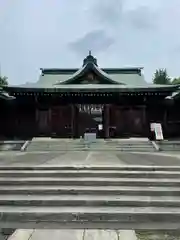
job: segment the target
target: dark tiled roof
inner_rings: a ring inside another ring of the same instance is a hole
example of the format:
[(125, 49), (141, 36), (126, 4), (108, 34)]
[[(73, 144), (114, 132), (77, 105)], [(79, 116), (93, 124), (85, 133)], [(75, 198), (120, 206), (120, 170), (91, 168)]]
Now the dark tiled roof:
[(0, 89), (0, 99), (7, 100), (11, 100), (15, 98), (11, 96), (1, 88)]
[(151, 84), (144, 86), (123, 85), (117, 84), (58, 84), (60, 85), (56, 85), (53, 87), (49, 87), (45, 88), (42, 86), (33, 85), (33, 86), (27, 88), (26, 86), (16, 87), (18, 86), (11, 86), (7, 88), (7, 92), (9, 90), (8, 89), (15, 92), (43, 92), (51, 93), (62, 92), (123, 92), (152, 92), (168, 92), (170, 93), (176, 91), (176, 86), (170, 85), (159, 85)]
[(41, 74), (38, 82), (36, 83), (23, 85), (29, 88), (31, 86), (50, 88), (54, 87), (54, 85), (59, 84), (73, 84), (74, 80), (75, 80), (79, 77), (81, 77), (86, 73), (91, 70), (95, 72), (100, 78), (105, 80), (103, 83), (128, 85), (135, 86), (142, 86), (147, 85), (147, 83), (144, 79), (144, 77), (142, 73), (141, 74), (142, 69), (141, 67), (119, 68), (99, 68), (97, 64), (97, 59), (92, 56), (93, 55), (89, 55), (84, 59), (82, 68), (79, 69), (75, 68), (64, 69), (54, 68), (41, 68)]
[[(84, 92), (91, 91), (110, 91), (114, 92), (119, 91), (119, 92), (128, 91), (163, 91), (167, 91), (171, 92), (176, 91), (177, 87), (170, 85), (160, 85), (150, 84), (145, 81), (142, 72), (142, 68), (139, 67), (135, 68), (134, 67), (128, 68), (98, 68), (97, 61), (93, 56), (89, 55), (84, 59), (82, 68), (79, 69), (75, 68), (65, 69), (61, 69), (51, 68), (41, 69), (41, 74), (39, 80), (35, 83), (30, 83), (24, 84), (20, 86), (11, 86), (11, 89), (15, 89), (19, 91), (26, 91), (24, 92), (33, 91), (51, 92), (76, 91), (80, 91)], [(88, 84), (82, 83), (78, 84), (74, 84), (76, 79), (86, 77), (87, 73), (91, 70), (95, 72), (103, 82), (103, 84), (93, 83), (95, 84)]]

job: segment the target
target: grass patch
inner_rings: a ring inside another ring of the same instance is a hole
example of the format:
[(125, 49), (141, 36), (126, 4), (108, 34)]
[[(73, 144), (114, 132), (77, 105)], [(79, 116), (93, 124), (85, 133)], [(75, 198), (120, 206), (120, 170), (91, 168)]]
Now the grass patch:
[(138, 240), (180, 240), (180, 231), (136, 231), (136, 233)]

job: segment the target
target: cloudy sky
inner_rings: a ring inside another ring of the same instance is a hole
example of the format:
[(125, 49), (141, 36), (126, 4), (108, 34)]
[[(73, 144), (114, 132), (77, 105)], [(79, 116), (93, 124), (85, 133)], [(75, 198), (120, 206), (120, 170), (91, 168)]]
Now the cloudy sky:
[(89, 49), (97, 57), (99, 66), (105, 67), (143, 66), (145, 75), (147, 81), (151, 81), (152, 75), (156, 68), (166, 67), (170, 76), (180, 76), (180, 31), (178, 26), (180, 21), (180, 0), (76, 0), (0, 0), (0, 56), (1, 74), (9, 77), (10, 84), (18, 84), (28, 82), (35, 82), (38, 78), (40, 67), (80, 67), (83, 59), (87, 54)]

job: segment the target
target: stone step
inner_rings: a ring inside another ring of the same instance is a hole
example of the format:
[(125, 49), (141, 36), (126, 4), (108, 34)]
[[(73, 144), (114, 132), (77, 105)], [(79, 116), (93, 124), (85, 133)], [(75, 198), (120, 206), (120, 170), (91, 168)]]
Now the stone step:
[(163, 151), (180, 151), (180, 141), (162, 141), (164, 142), (160, 142), (156, 143), (160, 146), (160, 150)]
[(164, 224), (169, 224), (168, 227), (177, 228), (177, 224), (180, 220), (180, 167), (170, 166), (129, 166), (125, 165), (117, 166), (57, 166), (45, 166), (0, 166), (0, 224), (2, 228), (105, 228), (112, 228), (116, 229), (125, 228), (137, 228), (138, 225), (149, 228), (164, 227)]
[(165, 145), (161, 145), (159, 146), (163, 149), (169, 149), (167, 148), (172, 149), (180, 149), (180, 146), (167, 145), (163, 146)]
[[(61, 144), (67, 145), (68, 144), (70, 145), (85, 144), (88, 142), (83, 139), (81, 140), (78, 139), (77, 141), (69, 139), (68, 141), (54, 141), (51, 139), (52, 140), (44, 141), (36, 141), (32, 140), (31, 143), (32, 144), (42, 144), (46, 145), (48, 144), (52, 144), (56, 145)], [(145, 141), (136, 140), (138, 141), (123, 140), (121, 141), (111, 140), (102, 140), (102, 141), (99, 139), (95, 139), (97, 140), (93, 140), (95, 141), (90, 143), (93, 144), (150, 144), (151, 142), (147, 140)]]
[(7, 178), (0, 177), (0, 185), (8, 185), (6, 186), (13, 185), (51, 185), (78, 186), (109, 186), (131, 186), (135, 185), (138, 186), (170, 186), (179, 187), (180, 185), (180, 179), (175, 179), (167, 178), (163, 179), (157, 178), (150, 178), (152, 179), (146, 178), (106, 178), (90, 177), (86, 177), (66, 178), (68, 177), (61, 178), (45, 177), (41, 178), (35, 177), (27, 178), (29, 177), (17, 178), (19, 177), (14, 178), (6, 177)]
[(84, 148), (68, 149), (63, 149), (65, 148), (59, 149), (47, 149), (39, 148), (37, 149), (28, 149), (27, 152), (42, 152), (40, 151), (52, 152), (56, 151), (56, 152), (73, 151), (104, 151), (108, 152), (111, 151), (128, 152), (145, 152), (149, 153), (150, 152), (154, 152), (157, 150), (153, 149), (143, 148), (145, 149), (139, 148), (140, 149), (134, 148), (129, 149), (125, 148), (127, 149), (119, 148)]
[[(104, 142), (97, 142), (99, 141), (90, 143), (89, 144), (93, 146), (97, 145), (102, 146), (100, 145), (105, 146), (116, 146), (114, 145), (119, 146), (151, 146), (151, 142), (106, 142), (102, 143)], [(86, 144), (85, 142), (84, 144)]]
[[(113, 142), (115, 141), (109, 142), (101, 142), (95, 141), (97, 142), (88, 143), (93, 146), (94, 145), (98, 144), (99, 145), (107, 145), (112, 146), (110, 145), (115, 145), (124, 146), (122, 145), (129, 146), (133, 145), (135, 146), (139, 146), (137, 145), (144, 146), (151, 146), (151, 142), (134, 142), (136, 141), (128, 142), (129, 141), (125, 142)], [(83, 143), (86, 144), (86, 142)], [(78, 144), (77, 142), (76, 144)], [(71, 146), (71, 143), (70, 144)]]
[(7, 171), (0, 170), (0, 177), (19, 177), (17, 178), (24, 177), (55, 177), (53, 178), (60, 177), (99, 177), (110, 178), (108, 177), (121, 178), (123, 177), (128, 178), (159, 178), (157, 179), (166, 178), (180, 178), (180, 171), (157, 171), (159, 170), (153, 171), (147, 171), (149, 170), (144, 171), (140, 171), (116, 170), (80, 170), (82, 171), (76, 170), (25, 170), (21, 171), (17, 170), (5, 170)]
[(180, 196), (131, 196), (123, 195), (125, 196), (115, 195), (83, 195), (77, 196), (73, 195), (35, 195), (31, 196), (27, 195), (0, 195), (0, 206), (45, 206), (43, 207), (57, 206), (62, 207), (60, 206), (68, 207), (66, 206), (83, 207), (89, 206), (96, 207), (108, 207), (112, 206), (117, 207), (151, 207), (149, 206), (156, 207), (180, 207)]
[(143, 146), (147, 146), (151, 147), (152, 145), (149, 143), (137, 143), (139, 144), (134, 143), (130, 144), (124, 143), (121, 144), (117, 143), (100, 143), (97, 142), (93, 143), (83, 143), (71, 144), (73, 143), (67, 144), (69, 143), (64, 144), (58, 143), (60, 144), (52, 143), (34, 143), (36, 144), (31, 143), (29, 146), (29, 147), (31, 146), (36, 147), (41, 146), (45, 147), (43, 146), (54, 147), (77, 147), (81, 146), (82, 147), (88, 145), (95, 147), (96, 146), (136, 146), (138, 147)]
[(166, 143), (158, 143), (160, 146), (165, 147), (179, 147), (180, 149), (180, 144)]
[(83, 146), (86, 144), (84, 143), (74, 143), (76, 144), (72, 143), (56, 143), (52, 142), (46, 143), (33, 143), (31, 142), (30, 146), (68, 146), (66, 147), (71, 146), (76, 146), (74, 147), (79, 146)]
[(33, 165), (20, 165), (16, 166), (6, 165), (0, 165), (0, 170), (7, 171), (27, 171), (44, 170), (48, 171), (50, 170), (54, 171), (65, 170), (72, 171), (70, 170), (77, 171), (87, 170), (90, 171), (150, 171), (154, 172), (159, 171), (170, 171), (179, 172), (180, 170), (180, 166), (172, 166), (152, 165), (118, 165), (114, 166), (110, 165), (88, 165), (77, 164), (73, 165), (37, 165), (31, 166)]
[(113, 228), (120, 229), (133, 228), (138, 225), (143, 225), (148, 224), (150, 229), (150, 224), (157, 225), (161, 230), (164, 222), (166, 224), (168, 223), (173, 224), (177, 227), (180, 221), (180, 208), (178, 207), (121, 207), (64, 207), (59, 207), (29, 206), (24, 207), (16, 206), (0, 206), (0, 210), (1, 216), (0, 221), (1, 227), (7, 226), (5, 227), (27, 228), (43, 228), (41, 227), (49, 228), (53, 227), (64, 228), (97, 228), (104, 228), (104, 229), (112, 227)]
[(159, 149), (162, 151), (166, 151), (173, 152), (174, 151), (175, 153), (175, 151), (179, 152), (180, 150), (180, 148), (173, 148), (167, 147), (169, 148), (164, 147)]
[(132, 146), (127, 145), (123, 146), (119, 145), (113, 146), (107, 146), (109, 145), (105, 146), (107, 145), (103, 146), (99, 146), (99, 145), (94, 146), (88, 145), (90, 146), (86, 145), (90, 148), (107, 148), (112, 149), (110, 148), (125, 149), (131, 149), (129, 148), (135, 149), (135, 148), (139, 149), (143, 148), (141, 149), (146, 148), (151, 149), (152, 147), (148, 145), (148, 146), (143, 145), (143, 146), (140, 145), (136, 146), (132, 145)]
[(100, 144), (92, 145), (87, 145), (89, 144), (85, 145), (79, 146), (81, 145), (74, 146), (68, 145), (70, 146), (62, 146), (60, 145), (56, 146), (50, 145), (52, 146), (40, 146), (42, 145), (32, 146), (27, 149), (37, 149), (41, 148), (46, 149), (44, 148), (51, 149), (73, 149), (88, 148), (86, 147), (91, 148), (98, 148), (102, 149), (107, 148), (111, 149), (112, 148), (123, 149), (136, 148), (141, 149), (146, 148), (150, 149), (154, 147), (147, 145), (123, 145), (125, 146), (119, 145), (110, 145), (112, 146), (106, 145), (98, 145)]
[(151, 142), (147, 141), (101, 141), (97, 140), (97, 141), (93, 143), (77, 142), (72, 141), (66, 142), (58, 141), (54, 141), (48, 140), (50, 141), (42, 141), (40, 142), (36, 141), (32, 141), (30, 145), (28, 146), (27, 151), (37, 151), (39, 150), (54, 151), (76, 150), (80, 151), (81, 150), (88, 150), (86, 149), (94, 150), (103, 151), (101, 150), (112, 151), (116, 150), (119, 151), (149, 151), (155, 151), (154, 147), (152, 146)]
[(73, 147), (84, 146), (86, 145), (83, 143), (78, 143), (74, 144), (70, 143), (64, 143), (66, 144), (62, 143), (55, 143), (51, 142), (53, 143), (49, 142), (51, 143), (32, 143), (28, 146), (31, 147), (41, 147), (39, 146), (46, 147), (62, 147), (60, 146), (65, 147), (69, 147), (69, 146)]
[(116, 186), (57, 186), (51, 185), (47, 186), (41, 185), (25, 185), (27, 186), (20, 185), (16, 185), (14, 186), (4, 186), (0, 186), (0, 194), (3, 195), (3, 194), (8, 195), (14, 194), (23, 195), (71, 195), (72, 197), (78, 195), (82, 194), (85, 195), (107, 195), (105, 196), (114, 195), (118, 195), (139, 196), (137, 195), (144, 196), (180, 196), (180, 187), (170, 187), (148, 186), (120, 186), (122, 187)]
[(112, 149), (120, 149), (118, 150), (125, 149), (129, 150), (132, 149), (149, 149), (147, 150), (152, 149), (154, 149), (154, 147), (148, 146), (122, 146), (118, 145), (120, 146), (87, 146), (88, 148), (93, 149), (107, 149), (105, 148)]
[(28, 148), (29, 151), (36, 150), (43, 150), (50, 151), (57, 150), (55, 151), (62, 150), (77, 150), (84, 149), (87, 147), (83, 146), (82, 147), (80, 146), (73, 147), (71, 146), (67, 147), (65, 146), (53, 146), (55, 147), (51, 146), (50, 147), (46, 146), (35, 146), (37, 147), (32, 147)]

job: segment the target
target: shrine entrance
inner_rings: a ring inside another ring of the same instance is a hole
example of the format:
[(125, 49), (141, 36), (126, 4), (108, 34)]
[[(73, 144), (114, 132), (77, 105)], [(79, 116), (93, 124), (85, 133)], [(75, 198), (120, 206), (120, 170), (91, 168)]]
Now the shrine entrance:
[(147, 135), (146, 113), (146, 111), (145, 106), (127, 107), (123, 107), (115, 106), (111, 108), (110, 115), (110, 136), (111, 138), (116, 137), (120, 138), (129, 137), (143, 137)]
[(103, 138), (104, 136), (103, 115), (104, 109), (104, 105), (102, 104), (79, 104), (78, 107), (79, 112), (78, 117), (78, 133), (79, 137), (85, 135), (83, 134), (88, 132), (91, 133), (96, 133), (97, 138)]

